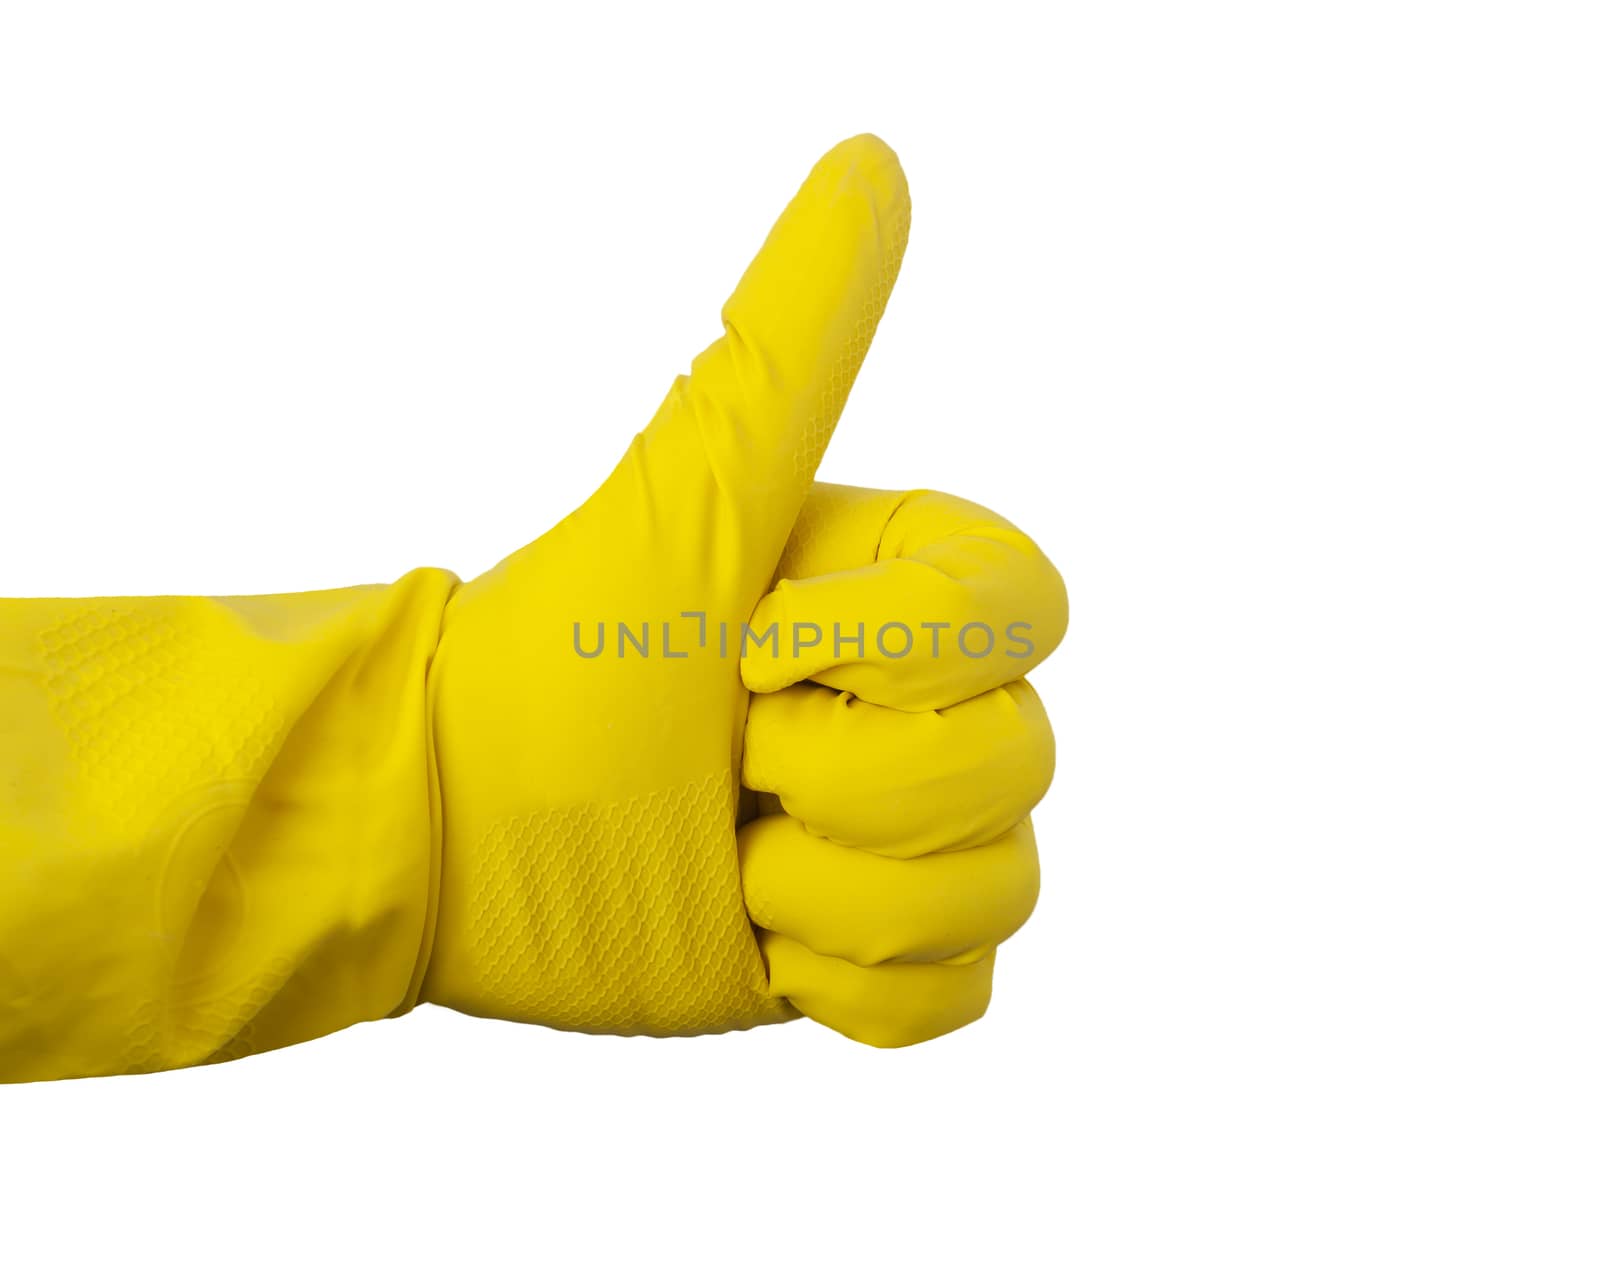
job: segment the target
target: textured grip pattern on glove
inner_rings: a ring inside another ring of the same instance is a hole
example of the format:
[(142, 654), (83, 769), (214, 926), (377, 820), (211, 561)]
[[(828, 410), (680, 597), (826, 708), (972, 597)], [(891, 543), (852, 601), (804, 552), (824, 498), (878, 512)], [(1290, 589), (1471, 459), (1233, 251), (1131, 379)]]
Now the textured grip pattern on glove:
[(910, 234), (911, 210), (909, 201), (902, 201), (895, 208), (892, 221), (885, 228), (881, 273), (851, 335), (846, 350), (826, 382), (815, 414), (805, 427), (795, 453), (795, 472), (801, 479), (810, 481), (819, 466), (855, 380), (864, 362), (898, 276)]
[(256, 781), (278, 749), (286, 724), (281, 710), (253, 679), (239, 675), (193, 623), (179, 622), (172, 611), (182, 601), (161, 601), (126, 610), (91, 600), (71, 605), (38, 636), (44, 690), (84, 779), (79, 796), (91, 798), (102, 819), (126, 827), (138, 827), (170, 810), (153, 804), (164, 792), (230, 781)]
[(490, 830), (474, 855), (471, 895), (473, 968), (483, 993), (510, 1017), (571, 1030), (626, 1034), (681, 1035), (734, 1029), (790, 1017), (787, 1008), (769, 997), (765, 969), (744, 909), (734, 841), (737, 788), (726, 772), (693, 783), (604, 805), (567, 806), (504, 820)]

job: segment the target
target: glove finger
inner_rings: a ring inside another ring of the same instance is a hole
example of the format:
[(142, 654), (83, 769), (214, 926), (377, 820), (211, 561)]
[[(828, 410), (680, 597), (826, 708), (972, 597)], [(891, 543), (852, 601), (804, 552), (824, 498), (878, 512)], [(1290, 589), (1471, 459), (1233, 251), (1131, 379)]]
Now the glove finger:
[(895, 152), (876, 137), (863, 135), (839, 144), (819, 161), (778, 221), (722, 311), (725, 334), (696, 358), (688, 376), (680, 376), (613, 481), (620, 495), (644, 506), (648, 519), (641, 532), (699, 574), (711, 558), (746, 589), (749, 604), (769, 579), (870, 343), (899, 270), (909, 231), (911, 198)]
[(894, 859), (843, 846), (811, 834), (792, 816), (768, 816), (745, 825), (739, 832), (740, 869), (747, 910), (755, 926), (794, 938), (818, 954), (869, 967), (887, 962), (937, 962), (992, 947), (1016, 932), (1031, 914), (1039, 891), (1039, 864), (1032, 826), (1026, 819), (992, 844), (912, 859)]
[(885, 1049), (911, 1045), (946, 1034), (980, 1018), (989, 1005), (995, 952), (951, 963), (896, 963), (866, 967), (815, 953), (796, 940), (775, 932), (756, 932), (768, 966), (771, 991), (814, 1020), (854, 1040)]
[[(923, 491), (902, 494), (830, 488), (807, 510), (780, 565), (780, 579), (755, 609), (741, 651), (743, 681), (752, 692), (770, 693), (807, 678), (895, 710), (920, 711), (944, 708), (1021, 677), (1053, 651), (1065, 632), (1068, 610), (1065, 588), (1054, 566), (1025, 534), (987, 509), (947, 495)], [(876, 516), (879, 533), (869, 532)]]
[(1050, 784), (1054, 766), (1054, 740), (1042, 703), (1027, 681), (1019, 680), (939, 711), (907, 712), (876, 705), (809, 682), (751, 698), (745, 733), (743, 785), (750, 789), (779, 796), (784, 811), (803, 822), (807, 830), (838, 843), (902, 858), (992, 842), (1037, 805)]

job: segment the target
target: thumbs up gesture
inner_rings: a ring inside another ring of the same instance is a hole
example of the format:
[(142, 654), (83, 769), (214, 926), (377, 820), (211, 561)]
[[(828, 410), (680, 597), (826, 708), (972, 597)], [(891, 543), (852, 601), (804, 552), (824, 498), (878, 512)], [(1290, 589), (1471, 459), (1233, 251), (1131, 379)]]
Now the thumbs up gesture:
[(1054, 750), (1043, 709), (1023, 678), (1062, 638), (1066, 597), (1053, 567), (1021, 532), (982, 509), (949, 497), (814, 486), (812, 480), (899, 272), (910, 224), (910, 197), (895, 154), (874, 137), (845, 141), (817, 163), (723, 310), (725, 335), (698, 357), (602, 487), (565, 521), (450, 598), (430, 678), (442, 829), (442, 862), (433, 943), (421, 998), (474, 1013), (596, 1032), (687, 1034), (746, 1027), (803, 1014), (873, 1045), (905, 1045), (978, 1018), (987, 1004), (996, 946), (1027, 918), (1038, 887), (1037, 856), (1027, 814), (1049, 784)]
[(1052, 776), (1051, 731), (1024, 675), (1062, 639), (1068, 610), (1060, 579), (1029, 538), (990, 512), (944, 495), (813, 485), (813, 476), (888, 299), (908, 237), (910, 202), (896, 156), (874, 137), (856, 137), (821, 159), (724, 308), (725, 335), (694, 361), (599, 491), (552, 530), (473, 582), (423, 568), (389, 585), (274, 596), (0, 600), (0, 1081), (135, 1072), (241, 1057), (433, 1002), (473, 1013), (586, 1031), (664, 1035), (722, 1031), (805, 1015), (872, 1045), (912, 1044), (975, 1020), (987, 1005), (996, 947), (1029, 915), (1038, 885), (1037, 851), (1027, 817)]

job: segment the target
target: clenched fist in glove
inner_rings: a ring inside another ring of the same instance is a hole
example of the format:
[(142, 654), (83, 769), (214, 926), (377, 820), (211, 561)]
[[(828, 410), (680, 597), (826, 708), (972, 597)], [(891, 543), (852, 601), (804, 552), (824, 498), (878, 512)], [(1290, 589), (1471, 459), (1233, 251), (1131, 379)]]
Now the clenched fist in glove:
[(887, 300), (908, 238), (910, 202), (895, 155), (873, 137), (844, 142), (817, 164), (724, 309), (725, 335), (695, 361), (601, 489), (552, 530), (473, 582), (422, 569), (391, 585), (278, 597), (0, 601), (0, 1079), (28, 1079), (147, 1070), (236, 1057), (434, 1002), (478, 1014), (590, 1031), (662, 1035), (714, 1032), (804, 1015), (878, 1046), (926, 1040), (979, 1017), (986, 1006), (996, 947), (1028, 917), (1038, 885), (1029, 813), (1051, 778), (1049, 724), (1023, 676), (1061, 640), (1067, 600), (1056, 572), (1024, 534), (985, 510), (946, 496), (813, 485), (812, 478)]

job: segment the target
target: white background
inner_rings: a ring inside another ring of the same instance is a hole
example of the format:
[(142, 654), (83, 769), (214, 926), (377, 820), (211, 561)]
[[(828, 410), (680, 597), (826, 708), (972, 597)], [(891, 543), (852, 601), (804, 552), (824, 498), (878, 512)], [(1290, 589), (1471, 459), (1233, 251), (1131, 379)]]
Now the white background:
[(659, 6), (653, 11), (280, 3), (272, 6), (7, 5), (0, 26), (0, 594), (275, 591), (391, 578), (420, 563), (478, 572), (584, 497), (716, 327), (716, 310), (792, 189), (833, 141), (870, 129), (899, 149), (917, 208), (902, 279), (822, 474), (849, 483), (940, 487), (989, 504), (1037, 536), (1069, 580), (1074, 627), (1037, 679), (1060, 735), (1058, 786), (1037, 816), (1046, 887), (1034, 920), (1001, 954), (989, 1018), (925, 1048), (874, 1053), (808, 1023), (689, 1043), (583, 1038), (427, 1010), (230, 1066), (151, 1077), (0, 1089), (0, 1218), (7, 1264), (573, 1264), (681, 1257), (698, 1264), (1197, 1266), (1594, 1266), (1600, 1255), (1595, 427), (1600, 323), (1599, 40), (1583, 4), (924, 6)]

